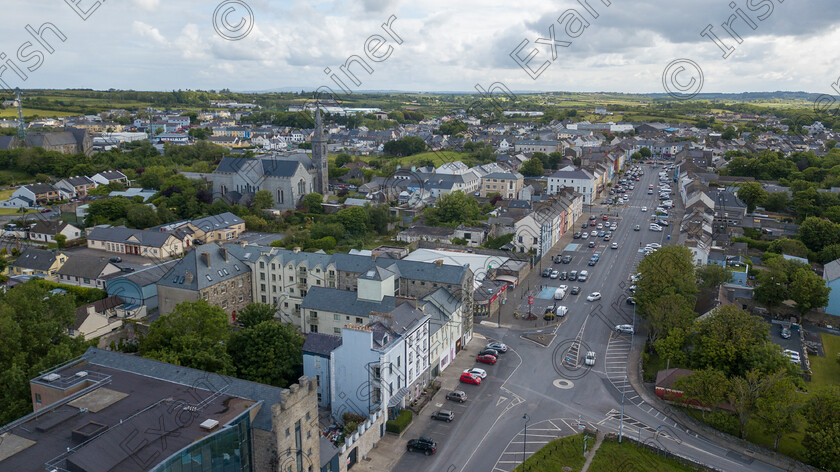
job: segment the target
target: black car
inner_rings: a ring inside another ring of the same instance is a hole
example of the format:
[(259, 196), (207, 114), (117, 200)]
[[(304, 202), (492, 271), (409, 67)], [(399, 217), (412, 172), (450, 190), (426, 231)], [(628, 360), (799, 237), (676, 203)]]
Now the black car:
[(594, 259), (590, 259), (588, 263), (589, 266), (595, 266), (597, 264), (598, 260), (593, 258)]
[(581, 288), (578, 286), (573, 286), (570, 293), (573, 295), (576, 295), (580, 293), (581, 292)]
[(121, 267), (121, 271), (126, 273), (130, 273), (135, 271), (136, 270), (132, 267)]
[(548, 268), (544, 270), (541, 275), (543, 277), (548, 277), (551, 275), (552, 269), (550, 268)]
[(580, 239), (581, 237), (581, 232), (577, 232), (573, 234), (573, 239)]
[(581, 226), (582, 229), (586, 229), (588, 226), (588, 224), (587, 223), (583, 223)]
[(485, 349), (478, 353), (478, 356), (487, 355), (491, 355), (495, 357), (499, 357), (499, 353), (497, 350), (491, 349)]
[(596, 246), (596, 242), (594, 241), (590, 241), (588, 245), (589, 248), (594, 248)]
[(443, 421), (450, 422), (454, 419), (454, 412), (447, 410), (440, 410), (432, 414), (432, 419)]
[(576, 281), (578, 276), (578, 272), (576, 271), (571, 271), (568, 276), (568, 280), (571, 281)]
[(412, 452), (416, 451), (418, 452), (422, 452), (427, 456), (435, 453), (437, 448), (436, 442), (430, 438), (422, 436), (416, 439), (409, 440), (407, 444), (407, 451)]
[(558, 277), (559, 280), (567, 280), (568, 275), (567, 272), (563, 271), (562, 273), (561, 271)]
[(571, 262), (572, 258), (570, 255), (564, 255), (561, 261), (564, 264), (568, 264)]

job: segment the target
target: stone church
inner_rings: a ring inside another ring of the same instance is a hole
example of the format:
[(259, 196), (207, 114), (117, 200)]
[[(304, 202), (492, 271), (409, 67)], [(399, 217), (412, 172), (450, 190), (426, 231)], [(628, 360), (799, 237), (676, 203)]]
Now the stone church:
[(248, 204), (259, 190), (267, 190), (272, 194), (275, 209), (288, 210), (296, 208), (306, 194), (315, 192), (326, 196), (328, 189), (327, 149), (327, 139), (324, 133), (320, 110), (316, 110), (315, 131), (312, 141), (312, 154), (298, 153), (257, 158), (229, 157), (223, 158), (216, 170), (205, 178), (212, 182), (214, 195), (220, 198), (224, 198), (230, 203)]

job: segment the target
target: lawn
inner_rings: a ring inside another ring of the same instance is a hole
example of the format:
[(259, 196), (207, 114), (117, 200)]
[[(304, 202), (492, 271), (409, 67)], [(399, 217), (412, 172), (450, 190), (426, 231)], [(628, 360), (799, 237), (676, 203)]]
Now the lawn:
[(620, 443), (616, 441), (604, 440), (600, 446), (588, 470), (592, 472), (620, 472), (624, 471), (643, 472), (659, 472), (663, 471), (674, 472), (691, 472), (695, 469), (682, 464), (673, 459), (669, 459), (628, 441)]
[(15, 191), (17, 189), (11, 188), (13, 189), (4, 189), (0, 190), (0, 200), (8, 200)]
[[(527, 471), (532, 472), (549, 472), (560, 471), (565, 466), (570, 467), (573, 472), (580, 471), (586, 459), (583, 455), (583, 443), (584, 437), (583, 434), (553, 440), (526, 460), (525, 465)], [(594, 440), (591, 436), (587, 443), (590, 448), (594, 444)], [(522, 467), (520, 464), (513, 472), (522, 472)]]
[(14, 170), (10, 170), (2, 169), (0, 172), (0, 176), (6, 177), (8, 182), (9, 180), (15, 182), (30, 182), (35, 179), (30, 175), (24, 172)]
[(840, 352), (840, 336), (822, 333), (821, 337), (826, 356), (822, 357), (813, 355), (809, 357), (812, 371), (811, 390), (834, 385), (840, 384), (840, 363), (837, 356)]
[[(65, 112), (61, 111), (47, 110), (28, 108), (24, 107), (24, 119), (31, 119), (36, 116), (41, 118), (54, 117), (56, 118), (72, 116), (78, 116), (80, 113)], [(17, 118), (18, 113), (16, 108), (7, 108), (0, 111), (0, 118)]]
[[(21, 215), (23, 214), (19, 212), (17, 208), (0, 208), (0, 215), (5, 216), (16, 216)], [(25, 213), (27, 214), (31, 214), (38, 213), (38, 211), (36, 210), (29, 210)]]

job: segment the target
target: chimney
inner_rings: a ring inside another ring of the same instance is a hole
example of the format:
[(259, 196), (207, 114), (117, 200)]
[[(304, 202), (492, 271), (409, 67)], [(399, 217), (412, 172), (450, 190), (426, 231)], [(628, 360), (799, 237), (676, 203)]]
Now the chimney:
[(210, 257), (208, 253), (206, 252), (202, 252), (200, 256), (202, 261), (203, 261), (208, 268), (212, 267), (211, 266)]
[(294, 247), (293, 252), (296, 254), (301, 252), (301, 248), (299, 247)]
[(439, 268), (442, 266), (443, 262), (443, 260), (441, 259), (439, 259), (435, 261), (436, 267)]
[(220, 253), (223, 258), (225, 262), (229, 262), (228, 256), (228, 252), (227, 248), (222, 246), (221, 248), (220, 246)]
[(185, 274), (185, 283), (190, 284), (191, 284), (194, 278), (193, 274), (191, 272), (187, 271)]
[(378, 255), (376, 253), (372, 253), (372, 260), (375, 261), (376, 261)]

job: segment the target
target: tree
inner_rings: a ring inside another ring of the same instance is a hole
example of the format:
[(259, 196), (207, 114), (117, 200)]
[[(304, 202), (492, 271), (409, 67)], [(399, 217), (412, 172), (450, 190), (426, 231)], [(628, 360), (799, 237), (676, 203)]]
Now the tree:
[(783, 212), (787, 211), (789, 200), (788, 195), (784, 192), (775, 192), (769, 193), (764, 202), (764, 208), (769, 211), (776, 212)]
[(796, 302), (798, 311), (803, 315), (814, 308), (827, 306), (830, 288), (826, 286), (825, 280), (821, 277), (816, 275), (808, 266), (801, 266), (789, 275), (790, 279), (789, 288), (789, 298)]
[(322, 204), (323, 200), (323, 195), (316, 193), (311, 193), (304, 196), (302, 202), (302, 206), (308, 209), (310, 213), (314, 213), (319, 214), (323, 213), (323, 208)]
[(759, 182), (744, 182), (740, 187), (736, 196), (746, 204), (748, 213), (754, 212), (756, 207), (762, 204), (767, 197), (767, 193), (763, 188)]
[(352, 158), (349, 154), (345, 153), (341, 153), (336, 157), (335, 162), (335, 167), (339, 168), (348, 163), (352, 162)]
[(750, 314), (732, 305), (725, 305), (715, 309), (711, 316), (698, 320), (695, 326), (695, 333), (692, 340), (694, 351), (691, 358), (693, 368), (714, 368), (722, 371), (729, 376), (742, 375), (748, 370), (757, 368), (756, 364), (762, 360), (754, 354), (766, 344), (769, 331), (768, 325), (761, 317)]
[(839, 258), (840, 258), (840, 244), (834, 244), (824, 247), (823, 249), (819, 254), (819, 260), (822, 264), (826, 264)]
[(638, 151), (641, 156), (646, 159), (650, 158), (652, 155), (652, 151), (647, 147), (643, 147)]
[(529, 177), (533, 177), (542, 176), (544, 172), (543, 163), (539, 158), (534, 157), (525, 162), (520, 169), (520, 173), (525, 176)]
[(341, 210), (336, 214), (340, 222), (348, 232), (356, 234), (364, 234), (368, 229), (368, 216), (366, 210), (360, 207), (349, 207)]
[(739, 137), (739, 133), (737, 132), (733, 126), (728, 126), (723, 133), (721, 138), (725, 140), (730, 140), (735, 139)]
[(819, 252), (826, 246), (840, 243), (840, 225), (831, 222), (831, 221), (815, 217), (809, 217), (800, 225), (798, 235), (800, 240), (812, 251)]
[(423, 152), (426, 148), (426, 144), (421, 137), (414, 136), (410, 136), (385, 143), (383, 150), (385, 154), (391, 155), (399, 157), (409, 156)]
[(644, 158), (642, 154), (639, 152), (635, 152), (631, 155), (631, 159), (634, 161), (642, 160)]
[[(60, 250), (65, 248), (67, 239), (66, 235), (59, 233), (60, 234), (56, 234), (55, 239), (57, 247)], [(0, 263), (1, 267), (0, 268), (0, 272), (2, 272), (4, 267), (5, 267), (5, 264)], [(3, 258), (3, 262), (5, 262), (5, 258)]]
[(459, 120), (453, 120), (448, 122), (442, 123), (439, 129), (439, 134), (444, 135), (450, 135), (450, 136), (465, 132), (468, 128), (466, 124)]
[(771, 309), (787, 299), (788, 295), (787, 289), (788, 279), (787, 268), (784, 259), (778, 256), (767, 263), (768, 270), (760, 271), (756, 277), (757, 286), (754, 291), (754, 298), (759, 302)]
[(130, 206), (126, 214), (126, 220), (129, 227), (143, 229), (158, 225), (159, 221), (156, 211), (151, 207), (144, 204), (135, 204)]
[(262, 210), (271, 208), (274, 206), (274, 202), (273, 197), (270, 191), (266, 190), (259, 190), (254, 196), (250, 206), (251, 209), (256, 212), (261, 212)]
[(656, 353), (663, 359), (667, 360), (674, 365), (688, 365), (688, 356), (686, 353), (685, 347), (688, 340), (688, 335), (687, 331), (681, 328), (674, 328), (667, 335), (656, 340), (653, 344)]
[(254, 326), (244, 329), (231, 335), (228, 351), (235, 367), (236, 377), (264, 384), (285, 388), (296, 381), (302, 375), (303, 367), (303, 357), (302, 348), (304, 339), (291, 324), (271, 321), (264, 321)]
[(435, 206), (424, 211), (429, 225), (466, 224), (479, 218), (481, 213), (476, 200), (472, 195), (468, 195), (461, 191), (454, 191), (440, 197), (437, 201)]
[(798, 257), (807, 258), (808, 256), (808, 250), (802, 241), (796, 240), (795, 239), (781, 238), (771, 242), (767, 251), (778, 254), (784, 254)]
[(745, 373), (745, 377), (735, 377), (730, 380), (731, 391), (728, 394), (729, 401), (739, 418), (740, 430), (740, 437), (745, 439), (748, 432), (747, 428), (750, 419), (756, 409), (756, 402), (763, 392), (765, 383), (761, 375), (758, 371), (752, 370)]
[(236, 321), (245, 328), (250, 328), (263, 322), (273, 320), (276, 312), (275, 308), (268, 304), (258, 303), (251, 303), (239, 312), (236, 317)]
[[(725, 374), (719, 370), (712, 368), (707, 368), (701, 370), (695, 371), (692, 375), (679, 378), (676, 382), (675, 387), (684, 392), (688, 399), (696, 400), (713, 411), (716, 407), (724, 402), (730, 389), (728, 380)], [(705, 419), (706, 410), (702, 409), (702, 414)]]
[(173, 173), (162, 166), (150, 166), (145, 169), (139, 180), (140, 185), (144, 188), (149, 189), (161, 189), (163, 184), (170, 175)]
[(732, 278), (731, 272), (725, 267), (721, 265), (712, 263), (702, 266), (697, 269), (697, 275), (701, 280), (701, 287), (706, 288), (718, 288), (721, 284), (731, 282)]
[(810, 463), (818, 467), (835, 472), (840, 471), (840, 387), (834, 386), (813, 393), (802, 411), (807, 424), (802, 442)]
[(779, 441), (784, 434), (796, 431), (797, 421), (799, 417), (799, 411), (802, 405), (796, 387), (789, 378), (773, 376), (766, 381), (770, 384), (764, 390), (764, 394), (757, 398), (755, 415), (763, 427), (763, 430), (771, 435), (774, 441), (774, 451), (778, 451)]
[(195, 302), (184, 302), (177, 305), (171, 313), (162, 316), (151, 324), (148, 335), (141, 341), (139, 351), (142, 356), (160, 361), (225, 375), (233, 375), (234, 366), (225, 346), (229, 336), (229, 318), (226, 312), (219, 307), (210, 305), (206, 300), (201, 299)]
[(646, 257), (638, 264), (641, 280), (637, 283), (638, 287), (636, 294), (637, 308), (643, 316), (647, 315), (649, 308), (653, 306), (660, 297), (668, 295), (681, 295), (692, 300), (697, 291), (692, 252), (688, 248), (681, 246), (666, 246)]
[(655, 303), (648, 307), (646, 311), (645, 318), (650, 324), (649, 340), (653, 343), (661, 336), (672, 331), (674, 328), (688, 329), (696, 316), (694, 309), (694, 299), (678, 294), (672, 294), (658, 298)]

